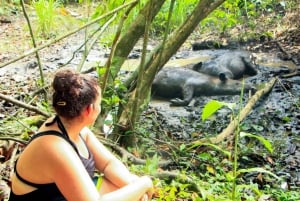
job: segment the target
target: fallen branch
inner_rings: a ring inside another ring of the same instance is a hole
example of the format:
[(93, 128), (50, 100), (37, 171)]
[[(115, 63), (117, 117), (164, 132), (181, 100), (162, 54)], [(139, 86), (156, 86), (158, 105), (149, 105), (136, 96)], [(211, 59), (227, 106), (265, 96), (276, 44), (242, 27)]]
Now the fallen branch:
[[(103, 137), (98, 137), (99, 140), (105, 145), (110, 147), (121, 155), (122, 159), (126, 162), (128, 160), (134, 164), (143, 165), (147, 164), (146, 163), (146, 160), (142, 159), (139, 158), (135, 156), (129, 152), (125, 149), (121, 147), (114, 143), (108, 141), (108, 140), (101, 138)], [(165, 167), (171, 164), (173, 162), (169, 160), (162, 160), (164, 161), (160, 161), (158, 164), (159, 167)]]
[(297, 64), (297, 60), (288, 52), (284, 49), (278, 41), (276, 41), (276, 44), (280, 50), (282, 52), (286, 55), (288, 60), (291, 60), (296, 66)]
[[(109, 146), (110, 147), (121, 155), (122, 159), (126, 161), (128, 160), (134, 164), (142, 165), (146, 164), (146, 160), (138, 158), (129, 152), (125, 149), (119, 146), (118, 145), (108, 141), (109, 140), (104, 139), (101, 137), (97, 137), (105, 146)], [(28, 142), (28, 141), (17, 138), (6, 136), (2, 137), (0, 137), (0, 140), (10, 140), (21, 144), (26, 146)], [(171, 164), (173, 162), (169, 160), (163, 160), (165, 161), (160, 161), (158, 164), (159, 167), (165, 167)]]
[(17, 100), (6, 95), (0, 93), (0, 99), (2, 99), (9, 102), (13, 103), (13, 104), (24, 108), (28, 110), (33, 111), (44, 116), (48, 117), (51, 115), (49, 114), (48, 113), (43, 111), (38, 108), (33, 106)]
[(296, 76), (299, 76), (300, 74), (300, 68), (297, 70), (296, 70), (293, 72), (287, 74), (281, 75), (281, 78), (288, 78)]
[(6, 136), (0, 136), (0, 140), (8, 141), (9, 140), (16, 142), (17, 142), (23, 145), (27, 145), (28, 142), (25, 140), (20, 139), (18, 138)]
[(255, 104), (259, 99), (261, 97), (266, 94), (270, 92), (277, 80), (277, 78), (274, 78), (268, 82), (263, 89), (260, 90), (255, 93), (250, 99), (246, 105), (241, 111), (239, 115), (240, 116), (235, 117), (230, 123), (227, 127), (226, 129), (225, 129), (219, 134), (215, 137), (210, 137), (212, 138), (198, 140), (191, 143), (192, 145), (206, 142), (210, 142), (216, 144), (220, 143), (221, 142), (227, 137), (231, 135), (239, 124), (247, 115), (251, 110)]

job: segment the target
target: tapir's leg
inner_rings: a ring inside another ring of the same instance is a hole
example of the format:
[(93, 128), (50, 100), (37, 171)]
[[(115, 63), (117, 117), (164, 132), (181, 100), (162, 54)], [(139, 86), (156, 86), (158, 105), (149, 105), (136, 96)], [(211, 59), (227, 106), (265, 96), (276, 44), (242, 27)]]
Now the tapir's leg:
[(193, 97), (194, 91), (194, 86), (190, 85), (184, 85), (182, 89), (182, 93), (183, 99), (184, 100), (177, 98), (171, 100), (171, 105), (174, 106), (185, 106), (189, 104)]

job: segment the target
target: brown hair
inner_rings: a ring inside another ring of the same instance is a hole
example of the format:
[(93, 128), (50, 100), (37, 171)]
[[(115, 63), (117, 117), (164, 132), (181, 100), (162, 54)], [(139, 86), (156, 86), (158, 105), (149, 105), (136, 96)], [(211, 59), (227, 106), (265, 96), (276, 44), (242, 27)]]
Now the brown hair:
[(81, 112), (85, 107), (94, 102), (99, 94), (99, 86), (96, 78), (87, 75), (81, 74), (72, 69), (67, 69), (59, 70), (55, 75), (52, 85), (54, 90), (52, 103), (55, 110), (57, 114), (66, 118), (73, 118), (80, 115)]

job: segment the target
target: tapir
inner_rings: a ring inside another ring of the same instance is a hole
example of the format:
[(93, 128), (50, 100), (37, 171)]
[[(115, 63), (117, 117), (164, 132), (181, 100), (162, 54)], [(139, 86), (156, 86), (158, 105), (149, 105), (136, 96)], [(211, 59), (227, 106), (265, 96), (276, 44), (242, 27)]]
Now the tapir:
[(257, 74), (257, 72), (256, 65), (250, 52), (242, 50), (237, 50), (233, 51), (227, 52), (210, 60), (198, 63), (193, 66), (192, 69), (199, 72), (214, 76), (224, 76), (229, 79), (239, 79), (243, 77), (245, 76), (243, 75), (253, 76)]
[[(158, 73), (155, 77), (153, 82), (151, 91), (153, 96), (156, 96), (170, 99), (171, 105), (176, 106), (185, 106), (189, 104), (191, 100), (195, 97), (205, 96), (220, 95), (236, 95), (241, 93), (242, 87), (242, 82), (235, 80), (229, 79), (225, 76), (216, 77), (201, 73), (188, 68), (178, 67), (166, 67), (161, 70)], [(251, 90), (255, 91), (255, 88), (247, 84), (244, 84), (244, 92)]]

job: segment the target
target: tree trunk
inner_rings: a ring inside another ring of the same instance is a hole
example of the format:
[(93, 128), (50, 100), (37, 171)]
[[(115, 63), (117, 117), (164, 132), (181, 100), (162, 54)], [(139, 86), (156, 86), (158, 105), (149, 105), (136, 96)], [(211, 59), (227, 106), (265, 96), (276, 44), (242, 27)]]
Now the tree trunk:
[[(111, 63), (111, 76), (109, 80), (110, 83), (115, 77), (116, 77), (118, 72), (119, 72), (121, 67), (127, 58), (129, 54), (145, 31), (146, 20), (150, 20), (152, 22), (154, 18), (157, 14), (161, 8), (165, 0), (149, 0), (145, 6), (141, 9), (138, 15), (130, 27), (129, 27), (124, 35), (122, 35), (116, 47), (115, 53)], [(150, 11), (151, 15), (150, 18), (145, 15)]]
[[(160, 44), (151, 54), (148, 58), (143, 69), (145, 69), (144, 76), (142, 76), (146, 79), (141, 80), (142, 83), (140, 84), (141, 88), (140, 90), (144, 92), (140, 98), (140, 108), (145, 102), (150, 92), (152, 82), (156, 74), (166, 63), (171, 57), (176, 52), (198, 25), (200, 21), (204, 19), (210, 13), (226, 0), (217, 0), (213, 1), (209, 0), (201, 0), (197, 5), (193, 11), (187, 18), (185, 22), (176, 30), (171, 34), (164, 45)], [(130, 122), (131, 113), (133, 105), (133, 101), (136, 97), (135, 96), (135, 89), (131, 94), (127, 104), (120, 108), (120, 117), (118, 123), (119, 129), (118, 133), (123, 134), (127, 131), (133, 128), (134, 122)], [(133, 134), (129, 135), (121, 135), (120, 140), (121, 143), (128, 146), (132, 146), (135, 140)], [(131, 77), (130, 82), (124, 83), (128, 85), (136, 81), (138, 72), (134, 72)], [(130, 33), (134, 34), (136, 32), (134, 30), (130, 30)], [(127, 36), (127, 39), (131, 38), (136, 36), (131, 35), (131, 37)], [(124, 57), (117, 57), (120, 59), (127, 59)], [(127, 43), (125, 47), (128, 47)], [(138, 28), (140, 26), (135, 26)], [(119, 49), (122, 51), (122, 48)], [(121, 52), (118, 54), (121, 55)]]
[[(105, 88), (113, 88), (113, 82), (117, 76), (118, 72), (120, 71), (121, 67), (126, 60), (129, 54), (143, 34), (145, 30), (146, 20), (152, 22), (154, 18), (160, 10), (162, 6), (166, 0), (149, 0), (145, 5), (139, 12), (139, 13), (133, 22), (126, 31), (120, 38), (115, 48), (114, 54), (109, 66), (106, 66), (109, 71), (109, 77), (107, 77), (107, 81), (106, 85), (109, 86)], [(101, 125), (103, 125), (104, 119), (107, 114), (107, 112), (111, 110), (111, 108), (105, 108), (105, 110), (102, 110), (101, 115), (99, 115), (95, 124), (96, 129), (101, 130)], [(117, 135), (112, 134), (110, 137), (115, 140), (119, 139)], [(118, 128), (113, 132), (114, 133), (118, 133)], [(151, 15), (147, 16), (148, 11), (150, 11)]]

